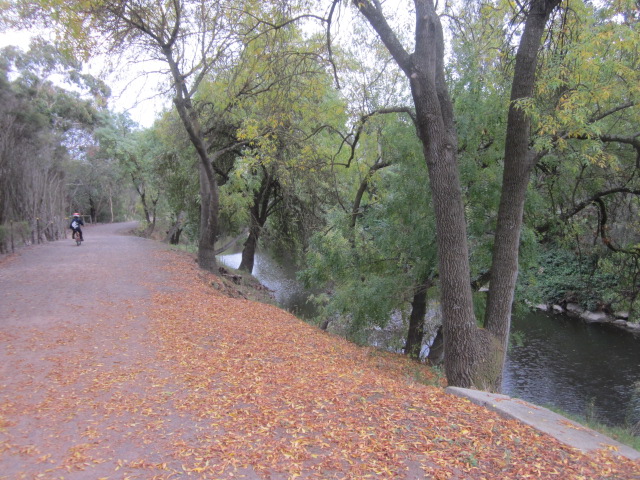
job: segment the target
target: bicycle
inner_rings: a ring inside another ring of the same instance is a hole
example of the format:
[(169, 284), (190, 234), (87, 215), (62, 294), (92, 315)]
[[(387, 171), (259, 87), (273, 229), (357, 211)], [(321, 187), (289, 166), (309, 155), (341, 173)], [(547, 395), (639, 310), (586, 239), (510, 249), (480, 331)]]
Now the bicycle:
[(80, 246), (82, 242), (80, 232), (78, 231), (74, 231), (72, 235), (72, 237), (76, 242), (77, 246)]

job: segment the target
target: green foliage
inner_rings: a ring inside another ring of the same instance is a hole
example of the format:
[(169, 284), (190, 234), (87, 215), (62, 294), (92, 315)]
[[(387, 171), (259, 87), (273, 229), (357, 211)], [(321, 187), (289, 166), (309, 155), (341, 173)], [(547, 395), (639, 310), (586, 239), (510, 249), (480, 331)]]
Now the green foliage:
[[(209, 103), (223, 109), (233, 125), (234, 134), (243, 147), (234, 156), (232, 165), (221, 189), (221, 211), (228, 233), (241, 231), (252, 219), (259, 224), (260, 238), (265, 245), (297, 255), (305, 248), (312, 231), (320, 222), (316, 208), (324, 203), (316, 201), (327, 189), (330, 160), (335, 151), (336, 132), (344, 125), (344, 102), (333, 89), (330, 79), (317, 59), (324, 45), (313, 40), (303, 40), (299, 30), (291, 25), (285, 29), (268, 33), (246, 45), (232, 76), (221, 75), (203, 91)], [(225, 108), (229, 98), (234, 100)]]
[(526, 291), (530, 300), (558, 303), (569, 302), (577, 303), (590, 310), (596, 310), (606, 302), (606, 292), (611, 289), (615, 290), (618, 286), (619, 279), (613, 272), (602, 266), (607, 261), (596, 255), (583, 256), (562, 248), (548, 248), (539, 256), (539, 265), (527, 279), (532, 283), (528, 283)]
[[(331, 292), (321, 299), (325, 301), (323, 313), (324, 318), (341, 318), (349, 323), (348, 334), (354, 340), (360, 339), (365, 328), (374, 326), (384, 328), (394, 313), (401, 314), (407, 311), (416, 287), (435, 274), (435, 248), (433, 220), (428, 201), (428, 185), (420, 147), (411, 126), (393, 117), (378, 120), (376, 129), (371, 128), (371, 135), (363, 138), (362, 155), (378, 153), (378, 142), (382, 150), (382, 158), (392, 165), (379, 170), (369, 178), (367, 191), (354, 226), (351, 210), (332, 209), (327, 217), (327, 229), (313, 236), (307, 256), (307, 268), (299, 275), (307, 286), (327, 289)], [(351, 176), (362, 179), (368, 175), (366, 164), (367, 156), (362, 156), (356, 166), (362, 169), (344, 172), (345, 180)], [(354, 181), (351, 185), (352, 193), (360, 184)], [(374, 148), (368, 149), (372, 140)]]
[(197, 156), (184, 131), (175, 113), (166, 113), (163, 118), (155, 123), (148, 135), (150, 140), (154, 145), (153, 167), (158, 179), (160, 189), (167, 202), (167, 210), (166, 215), (170, 221), (176, 220), (182, 211), (186, 214), (184, 230), (188, 239), (195, 241), (199, 236), (200, 219), (199, 214), (199, 189)]
[[(0, 155), (0, 224), (12, 220), (28, 219), (34, 230), (33, 239), (40, 235), (48, 239), (60, 238), (66, 230), (65, 219), (69, 212), (69, 186), (75, 187), (75, 179), (68, 174), (71, 158), (81, 158), (85, 151), (85, 147), (97, 118), (98, 105), (92, 97), (90, 88), (85, 88), (88, 76), (79, 76), (80, 64), (49, 44), (36, 40), (26, 52), (14, 47), (3, 48), (0, 54), (0, 127), (3, 139)], [(40, 219), (41, 231), (35, 232), (36, 219)]]

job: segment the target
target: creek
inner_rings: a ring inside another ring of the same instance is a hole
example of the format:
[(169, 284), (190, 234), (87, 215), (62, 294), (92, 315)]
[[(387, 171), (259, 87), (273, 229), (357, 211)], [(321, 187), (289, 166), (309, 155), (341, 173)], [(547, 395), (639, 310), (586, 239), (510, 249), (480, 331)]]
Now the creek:
[[(570, 413), (591, 418), (610, 425), (619, 425), (640, 420), (640, 339), (629, 333), (596, 324), (586, 324), (578, 320), (558, 315), (550, 315), (542, 313), (531, 313), (518, 318), (514, 318), (512, 324), (513, 333), (503, 376), (502, 393), (544, 406), (559, 408)], [(256, 257), (253, 275), (265, 286), (273, 291), (276, 301), (283, 307), (302, 318), (312, 318), (313, 306), (307, 304), (306, 300), (308, 295), (296, 280), (294, 266), (282, 266), (270, 257), (259, 253)], [(219, 256), (220, 262), (231, 268), (236, 268), (240, 265), (241, 253)]]

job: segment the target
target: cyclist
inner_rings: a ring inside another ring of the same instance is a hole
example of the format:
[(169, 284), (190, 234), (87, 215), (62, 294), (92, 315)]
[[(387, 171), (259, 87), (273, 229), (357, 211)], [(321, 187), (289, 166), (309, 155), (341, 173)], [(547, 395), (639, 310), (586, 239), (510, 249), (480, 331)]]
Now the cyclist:
[(83, 235), (82, 231), (80, 227), (84, 225), (83, 221), (80, 217), (79, 213), (75, 213), (73, 214), (73, 218), (72, 220), (69, 228), (72, 229), (72, 238), (74, 234), (73, 233), (78, 232), (80, 236), (80, 240), (83, 241)]

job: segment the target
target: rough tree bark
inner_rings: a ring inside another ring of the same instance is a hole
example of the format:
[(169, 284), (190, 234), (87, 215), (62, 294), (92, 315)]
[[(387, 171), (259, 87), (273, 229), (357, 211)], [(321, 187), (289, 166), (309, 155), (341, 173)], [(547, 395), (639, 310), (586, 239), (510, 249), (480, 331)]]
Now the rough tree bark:
[(531, 172), (540, 155), (530, 146), (530, 120), (517, 102), (533, 95), (534, 91), (538, 54), (543, 34), (552, 11), (560, 4), (560, 0), (534, 0), (529, 3), (529, 9), (517, 53), (511, 92), (506, 134), (504, 166), (501, 193), (493, 251), (490, 285), (485, 316), (485, 327), (500, 344), (501, 349), (500, 356), (494, 358), (495, 364), (487, 363), (485, 368), (489, 375), (483, 381), (488, 382), (487, 388), (498, 391), (500, 387), (510, 327), (513, 299), (518, 272), (518, 260), (520, 236), (522, 227), (525, 198)]
[[(513, 101), (510, 108), (504, 176), (492, 270), (490, 301), (487, 311), (486, 329), (477, 328), (473, 307), (465, 215), (456, 157), (457, 143), (452, 104), (444, 76), (444, 43), (441, 23), (432, 0), (414, 0), (416, 15), (415, 51), (411, 54), (406, 51), (387, 22), (378, 1), (354, 0), (354, 4), (371, 25), (409, 80), (416, 111), (416, 129), (423, 146), (424, 157), (428, 168), (436, 224), (445, 357), (445, 372), (450, 385), (498, 390), (510, 325), (510, 313), (517, 274), (518, 247), (525, 194), (534, 156), (528, 149), (529, 129), (526, 117)], [(516, 60), (512, 100), (530, 96), (533, 87), (537, 56), (540, 40), (551, 11), (558, 5), (559, 0), (531, 0)]]
[(219, 194), (218, 183), (198, 116), (191, 100), (191, 94), (185, 83), (185, 78), (173, 56), (172, 47), (172, 41), (162, 45), (162, 51), (170, 68), (174, 83), (175, 91), (174, 103), (190, 140), (196, 151), (200, 162), (200, 176), (201, 210), (200, 235), (198, 249), (198, 262), (201, 268), (211, 271), (215, 271), (217, 265), (215, 253), (215, 242), (219, 234)]

